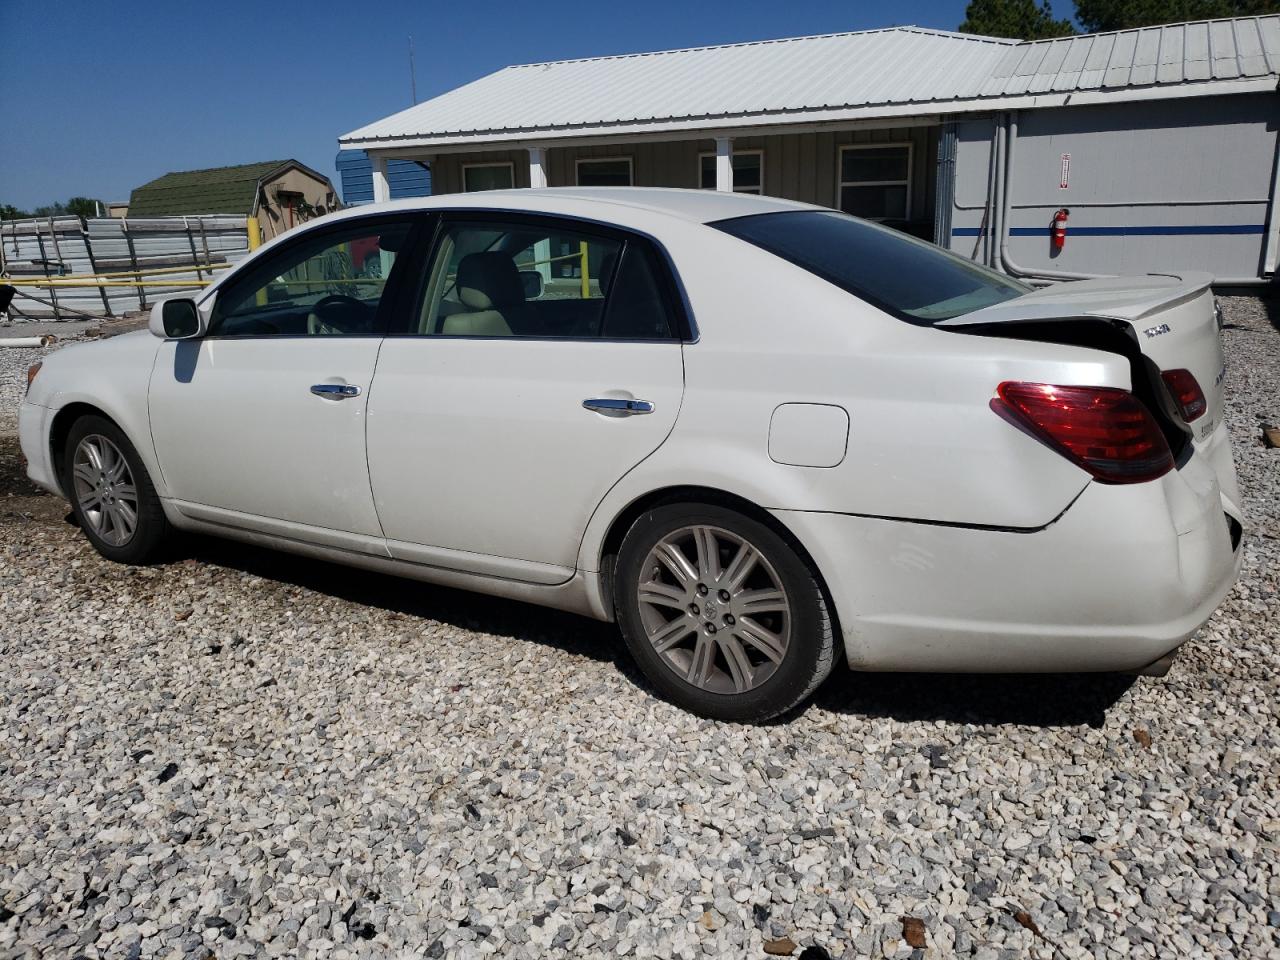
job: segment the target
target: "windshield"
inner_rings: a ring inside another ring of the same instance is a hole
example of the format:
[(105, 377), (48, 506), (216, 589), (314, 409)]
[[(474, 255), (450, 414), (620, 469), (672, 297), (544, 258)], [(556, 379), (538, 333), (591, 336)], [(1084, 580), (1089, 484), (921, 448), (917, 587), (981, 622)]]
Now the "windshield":
[(836, 212), (815, 210), (754, 215), (715, 222), (712, 226), (779, 256), (891, 314), (913, 323), (928, 325), (1024, 295), (1032, 288), (945, 250), (892, 229)]

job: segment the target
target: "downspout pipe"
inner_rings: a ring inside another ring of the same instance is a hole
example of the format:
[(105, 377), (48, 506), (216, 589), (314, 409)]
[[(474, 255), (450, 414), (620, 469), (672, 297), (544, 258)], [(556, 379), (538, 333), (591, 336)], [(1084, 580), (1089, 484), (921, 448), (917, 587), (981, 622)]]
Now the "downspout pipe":
[[(1002, 175), (999, 179), (1000, 201), (998, 261), (1000, 269), (1013, 276), (1030, 280), (1064, 281), (1113, 278), (1116, 274), (1097, 274), (1056, 271), (1045, 268), (1027, 269), (1014, 262), (1008, 252), (1009, 230), (1009, 213), (1011, 201), (1010, 183), (1014, 167), (1015, 152), (1018, 130), (1018, 116), (1016, 111), (1012, 111), (1004, 117)], [(1225, 277), (1214, 277), (1214, 286), (1250, 286), (1269, 285), (1273, 282), (1263, 277), (1238, 278)]]
[(1005, 114), (1003, 129), (1003, 149), (1002, 165), (1004, 174), (1000, 181), (998, 264), (1003, 271), (1013, 276), (1030, 279), (1059, 280), (1073, 280), (1098, 279), (1115, 275), (1079, 273), (1038, 268), (1033, 270), (1022, 267), (1013, 261), (1008, 252), (1009, 229), (1008, 222), (1011, 199), (1011, 191), (1009, 185), (1014, 167), (1015, 147), (1018, 131), (1018, 118), (1016, 110)]
[(987, 262), (993, 269), (1000, 270), (1000, 238), (1001, 234), (1000, 213), (1000, 184), (1004, 183), (1002, 165), (1002, 158), (1005, 154), (1005, 114), (996, 114), (996, 119), (992, 121), (991, 138), (991, 223), (986, 224), (990, 231), (987, 235)]

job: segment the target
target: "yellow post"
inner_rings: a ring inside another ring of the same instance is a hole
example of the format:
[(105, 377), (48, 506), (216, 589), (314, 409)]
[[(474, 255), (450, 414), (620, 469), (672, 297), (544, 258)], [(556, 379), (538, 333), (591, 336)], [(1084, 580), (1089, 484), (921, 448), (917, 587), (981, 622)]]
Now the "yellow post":
[[(260, 226), (255, 216), (251, 215), (246, 218), (246, 226), (248, 250), (251, 255), (261, 244)], [(266, 292), (265, 287), (259, 289), (254, 297), (257, 306), (266, 306)]]
[(581, 295), (583, 299), (590, 299), (588, 263), (588, 243), (585, 241), (580, 241), (579, 255), (580, 259), (581, 287)]

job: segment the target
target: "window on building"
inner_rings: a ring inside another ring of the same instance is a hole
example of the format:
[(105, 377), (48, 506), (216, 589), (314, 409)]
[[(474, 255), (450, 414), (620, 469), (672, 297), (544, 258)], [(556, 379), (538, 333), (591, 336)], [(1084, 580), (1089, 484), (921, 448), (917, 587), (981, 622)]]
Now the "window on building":
[[(733, 152), (732, 161), (734, 176), (734, 193), (763, 194), (763, 151)], [(700, 186), (704, 189), (716, 189), (716, 155), (712, 153), (700, 154)]]
[(623, 186), (631, 186), (633, 181), (631, 157), (592, 159), (578, 159), (576, 167), (578, 186), (606, 187)]
[(840, 209), (856, 216), (873, 220), (906, 220), (910, 217), (911, 144), (842, 147), (840, 153), (840, 171), (839, 194)]
[(468, 164), (463, 166), (464, 192), (474, 192), (499, 189), (511, 189), (514, 185), (514, 170), (512, 162), (480, 164)]

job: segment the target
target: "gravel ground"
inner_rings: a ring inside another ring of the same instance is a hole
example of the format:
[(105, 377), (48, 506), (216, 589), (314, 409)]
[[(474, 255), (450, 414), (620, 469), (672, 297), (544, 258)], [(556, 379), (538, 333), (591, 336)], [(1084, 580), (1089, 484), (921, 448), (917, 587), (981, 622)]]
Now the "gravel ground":
[[(171, 564), (132, 570), (102, 562), (65, 520), (66, 508), (22, 479), (12, 436), (0, 444), (0, 957), (764, 957), (766, 950), (806, 957), (1280, 957), (1280, 647), (1280, 453), (1259, 444), (1259, 416), (1280, 424), (1280, 304), (1227, 300), (1231, 427), (1249, 515), (1242, 581), (1166, 679), (1069, 677), (973, 678), (836, 674), (806, 711), (769, 727), (705, 723), (652, 698), (609, 627), (565, 615), (201, 540)], [(0, 350), (2, 402), (11, 410), (28, 357)]]

